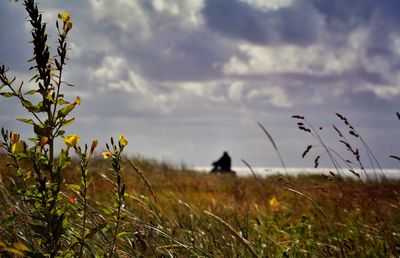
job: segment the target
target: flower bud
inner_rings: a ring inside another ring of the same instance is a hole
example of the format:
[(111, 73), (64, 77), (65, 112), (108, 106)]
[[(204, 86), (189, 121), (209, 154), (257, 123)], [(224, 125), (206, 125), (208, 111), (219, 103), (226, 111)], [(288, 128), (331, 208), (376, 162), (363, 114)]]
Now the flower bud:
[(93, 155), (94, 151), (98, 144), (98, 140), (96, 139), (92, 141), (92, 143), (90, 151), (90, 155)]
[(20, 138), (20, 135), (18, 133), (14, 132), (12, 132), (11, 136), (11, 140), (12, 144), (14, 144), (18, 142), (19, 142)]

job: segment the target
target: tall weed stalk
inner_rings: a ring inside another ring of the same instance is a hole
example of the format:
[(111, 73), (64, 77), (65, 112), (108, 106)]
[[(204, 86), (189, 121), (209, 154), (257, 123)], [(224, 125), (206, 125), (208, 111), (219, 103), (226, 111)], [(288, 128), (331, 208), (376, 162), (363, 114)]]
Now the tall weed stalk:
[[(89, 176), (89, 161), (97, 145), (97, 140), (93, 141), (90, 151), (87, 146), (82, 150), (79, 145), (80, 137), (75, 134), (65, 136), (65, 128), (73, 123), (75, 119), (69, 116), (81, 101), (79, 96), (73, 101), (66, 100), (63, 93), (65, 86), (72, 86), (63, 80), (64, 69), (67, 61), (68, 43), (68, 36), (73, 26), (69, 12), (60, 12), (56, 21), (57, 35), (56, 55), (51, 54), (48, 42), (47, 24), (43, 21), (43, 17), (34, 0), (25, 0), (23, 4), (28, 14), (28, 21), (32, 28), (33, 57), (28, 62), (32, 64), (29, 70), (35, 71), (27, 86), (22, 82), (17, 84), (15, 76), (10, 79), (8, 66), (0, 65), (0, 96), (17, 99), (30, 117), (16, 119), (33, 127), (34, 137), (29, 139), (24, 139), (19, 133), (2, 128), (1, 133), (0, 148), (6, 152), (11, 162), (8, 167), (15, 169), (19, 182), (15, 183), (19, 199), (15, 201), (17, 211), (15, 216), (11, 216), (10, 221), (20, 215), (26, 218), (26, 228), (17, 233), (13, 234), (13, 238), (20, 238), (23, 243), (19, 242), (20, 249), (11, 249), (8, 245), (0, 250), (10, 253), (21, 253), (26, 256), (39, 257), (74, 256), (83, 257), (94, 252), (86, 243), (106, 226), (101, 223), (97, 223), (93, 216), (89, 216), (88, 210), (89, 206), (88, 188), (91, 183)], [(117, 147), (112, 142), (112, 167), (115, 173), (115, 211), (112, 217), (115, 224), (110, 242), (110, 248), (103, 253), (113, 256), (120, 231), (121, 223), (124, 216), (123, 212), (125, 185), (122, 181), (121, 176), (120, 158), (127, 141), (122, 135)], [(81, 184), (77, 185), (72, 184), (66, 185), (63, 173), (71, 164), (70, 152), (72, 149), (80, 162)], [(64, 141), (65, 146), (57, 154), (55, 146), (57, 141)], [(77, 199), (73, 196), (66, 198), (65, 189), (77, 192)], [(81, 223), (70, 226), (76, 219), (74, 212), (78, 212)]]

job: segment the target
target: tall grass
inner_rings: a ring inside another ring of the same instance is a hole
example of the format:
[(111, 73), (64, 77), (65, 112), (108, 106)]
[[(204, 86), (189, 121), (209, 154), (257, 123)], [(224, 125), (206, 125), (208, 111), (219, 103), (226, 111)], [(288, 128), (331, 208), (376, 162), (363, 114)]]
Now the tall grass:
[[(153, 163), (152, 168), (142, 173), (151, 184), (153, 193), (158, 198), (156, 203), (146, 183), (131, 166), (127, 166), (123, 176), (126, 183), (126, 205), (121, 209), (126, 215), (121, 222), (122, 229), (114, 250), (114, 256), (127, 257), (157, 257), (163, 255), (177, 257), (233, 257), (316, 256), (320, 257), (331, 256), (371, 256), (386, 257), (397, 254), (400, 199), (398, 181), (375, 182), (362, 182), (353, 180), (329, 181), (324, 178), (315, 176), (302, 176), (290, 178), (290, 186), (280, 180), (280, 176), (264, 178), (235, 178), (222, 175), (208, 175), (174, 169), (162, 171), (159, 164)], [(112, 172), (106, 172), (107, 162), (99, 159), (91, 168), (93, 188), (102, 190), (88, 190), (90, 197), (87, 209), (87, 231), (83, 250), (84, 256), (89, 256), (109, 253), (108, 244), (114, 234), (113, 226), (115, 222), (106, 218), (113, 204), (109, 197), (115, 183), (104, 178), (100, 173), (107, 173), (107, 177), (112, 177)], [(22, 209), (16, 206), (18, 197), (12, 194), (14, 173), (9, 169), (3, 172), (2, 206), (9, 208), (1, 210), (2, 220), (1, 242), (10, 249), (20, 242), (29, 248), (29, 238), (19, 232), (26, 218)], [(66, 170), (65, 183), (70, 184), (79, 184), (80, 176), (74, 169), (80, 167), (77, 162)], [(69, 229), (82, 229), (82, 218), (76, 213), (69, 222)], [(64, 192), (66, 196), (72, 196), (74, 192), (68, 188)], [(71, 247), (79, 254), (80, 242)], [(146, 161), (133, 159), (133, 163), (146, 163)], [(270, 202), (271, 198), (276, 198), (277, 205)], [(83, 203), (78, 196), (75, 204)], [(95, 211), (106, 209), (104, 214)], [(296, 189), (297, 193), (284, 188)], [(16, 233), (12, 238), (12, 232)]]

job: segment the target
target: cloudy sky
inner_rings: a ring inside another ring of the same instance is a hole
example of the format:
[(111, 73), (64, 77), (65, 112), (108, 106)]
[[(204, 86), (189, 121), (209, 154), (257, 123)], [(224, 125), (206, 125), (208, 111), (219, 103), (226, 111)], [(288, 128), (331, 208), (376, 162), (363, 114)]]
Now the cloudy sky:
[[(334, 112), (339, 112), (346, 116), (359, 131), (384, 167), (399, 167), (398, 162), (387, 156), (400, 154), (400, 124), (395, 114), (400, 108), (400, 2), (395, 0), (118, 0), (58, 1), (42, 0), (39, 4), (52, 36), (48, 44), (55, 46), (55, 22), (59, 11), (70, 11), (74, 25), (69, 38), (70, 61), (66, 68), (65, 79), (76, 86), (65, 88), (66, 95), (73, 99), (79, 94), (83, 102), (74, 114), (78, 119), (68, 132), (82, 135), (82, 142), (91, 142), (91, 138), (99, 138), (103, 145), (110, 136), (118, 137), (121, 132), (129, 138), (128, 153), (139, 153), (148, 157), (196, 166), (208, 165), (226, 150), (230, 153), (236, 166), (242, 166), (240, 159), (244, 159), (254, 166), (279, 166), (280, 162), (269, 141), (256, 122), (260, 121), (274, 138), (288, 167), (308, 167), (313, 165), (313, 158), (302, 159), (301, 155), (307, 144), (316, 144), (311, 136), (299, 131), (290, 115), (301, 114), (317, 127), (322, 126), (321, 136), (336, 149), (338, 140), (331, 124), (344, 128)], [(0, 61), (10, 66), (10, 75), (15, 75), (22, 81), (30, 78), (27, 61), (32, 55), (26, 14), (21, 2), (0, 1)], [(1, 98), (0, 103), (0, 121), (2, 126), (28, 134), (30, 128), (14, 120), (23, 113), (14, 100)], [(312, 154), (318, 154), (318, 148)]]

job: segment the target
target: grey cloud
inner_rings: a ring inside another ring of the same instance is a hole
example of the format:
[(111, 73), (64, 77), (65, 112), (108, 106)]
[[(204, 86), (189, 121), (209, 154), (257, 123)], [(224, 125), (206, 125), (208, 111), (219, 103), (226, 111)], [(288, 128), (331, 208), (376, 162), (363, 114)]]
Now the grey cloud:
[(379, 1), (381, 0), (355, 0), (351, 1), (341, 0), (331, 1), (317, 0), (313, 0), (312, 4), (324, 17), (329, 28), (340, 32), (344, 31), (353, 30), (355, 27), (364, 25), (376, 15), (385, 21), (393, 20), (386, 24), (392, 29), (399, 30), (398, 26), (394, 25), (400, 20), (400, 15), (398, 11), (400, 8), (400, 2), (395, 0)]
[(400, 2), (395, 0), (382, 1), (376, 0), (359, 0), (349, 1), (341, 0), (333, 1), (315, 0), (311, 3), (324, 18), (327, 31), (331, 33), (330, 39), (334, 42), (338, 39), (344, 39), (348, 36), (350, 32), (360, 28), (365, 27), (369, 29), (368, 40), (364, 41), (365, 47), (365, 53), (367, 58), (382, 57), (395, 63), (394, 67), (398, 66), (398, 61), (394, 61), (393, 58), (399, 59), (399, 55), (393, 51), (392, 39), (392, 35), (400, 36), (400, 28), (398, 25), (400, 21)]
[(0, 1), (0, 8), (1, 12), (0, 19), (0, 30), (2, 39), (0, 42), (0, 64), (7, 64), (11, 68), (17, 71), (25, 71), (28, 65), (26, 61), (32, 57), (32, 51), (28, 49), (31, 45), (30, 42), (30, 36), (23, 21), (25, 20), (26, 14), (19, 4), (13, 4), (8, 1)]
[[(188, 28), (182, 17), (176, 17), (156, 12), (147, 1), (137, 1), (137, 8), (142, 8), (138, 11), (149, 18), (145, 23), (148, 29), (142, 29), (136, 24), (121, 26), (121, 17), (116, 14), (108, 14), (103, 16), (97, 22), (82, 14), (78, 13), (85, 21), (82, 28), (76, 33), (90, 35), (81, 39), (71, 38), (77, 45), (83, 49), (79, 59), (80, 63), (95, 67), (101, 64), (102, 60), (109, 55), (122, 55), (130, 67), (140, 72), (145, 76), (154, 80), (167, 81), (178, 81), (205, 80), (219, 76), (219, 70), (213, 64), (224, 63), (228, 58), (235, 47), (226, 44), (218, 35), (214, 35), (201, 26)], [(151, 28), (151, 33), (141, 32)]]
[[(147, 76), (157, 80), (176, 81), (205, 80), (215, 78), (220, 74), (219, 70), (214, 67), (214, 63), (224, 63), (228, 58), (229, 50), (218, 39), (204, 31), (197, 31), (193, 32), (184, 33), (183, 37), (179, 37), (179, 34), (169, 35), (167, 31), (157, 36), (139, 47), (132, 46), (127, 52), (132, 54), (132, 57), (136, 57), (139, 63), (142, 68), (142, 72)], [(156, 49), (153, 45), (157, 45)]]
[[(394, 0), (386, 1), (371, 0), (363, 1), (359, 0), (351, 1), (345, 1), (341, 0), (333, 1), (316, 0), (312, 1), (294, 1), (292, 5), (274, 10), (261, 10), (247, 3), (236, 0), (223, 0), (217, 1), (207, 0), (203, 12), (206, 23), (209, 28), (219, 33), (235, 40), (245, 40), (254, 44), (273, 46), (277, 44), (292, 44), (300, 46), (307, 46), (318, 43), (334, 48), (345, 47), (348, 43), (350, 34), (358, 29), (367, 28), (367, 39), (363, 43), (361, 53), (367, 58), (383, 58), (390, 64), (395, 73), (398, 69), (400, 56), (394, 49), (392, 35), (399, 35), (399, 26), (400, 16), (398, 11), (400, 7), (399, 2)], [(364, 69), (361, 65), (358, 69)]]
[(300, 1), (292, 6), (281, 8), (277, 10), (259, 10), (247, 3), (234, 0), (221, 0), (219, 1), (207, 0), (203, 12), (207, 25), (212, 29), (231, 38), (236, 39), (246, 40), (255, 44), (266, 45), (272, 45), (282, 43), (287, 43), (301, 45), (310, 45), (318, 39), (319, 27), (320, 22), (317, 13), (307, 5), (304, 1)]

